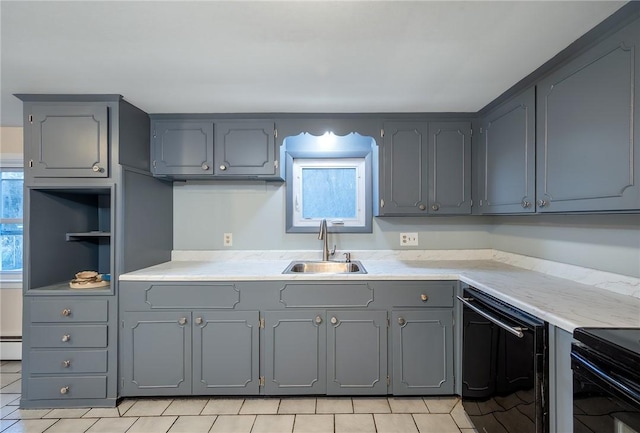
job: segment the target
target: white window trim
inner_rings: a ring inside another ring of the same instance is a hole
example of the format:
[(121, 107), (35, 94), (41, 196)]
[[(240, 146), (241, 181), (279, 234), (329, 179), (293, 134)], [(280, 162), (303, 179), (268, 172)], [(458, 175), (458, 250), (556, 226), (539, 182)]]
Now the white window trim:
[(306, 168), (352, 168), (356, 170), (356, 218), (334, 219), (327, 219), (328, 226), (361, 227), (366, 227), (366, 192), (365, 158), (295, 158), (292, 165), (293, 171), (293, 227), (317, 227), (322, 218), (303, 218), (302, 213), (303, 206), (302, 185), (302, 170)]

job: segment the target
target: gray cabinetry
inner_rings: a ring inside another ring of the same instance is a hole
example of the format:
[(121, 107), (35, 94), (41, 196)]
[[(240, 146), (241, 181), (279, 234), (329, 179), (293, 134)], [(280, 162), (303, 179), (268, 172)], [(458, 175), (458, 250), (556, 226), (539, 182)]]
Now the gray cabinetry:
[(213, 174), (214, 150), (214, 125), (212, 120), (168, 120), (153, 120), (151, 127), (152, 133), (152, 170), (155, 175), (180, 176), (197, 176)]
[(394, 310), (391, 315), (391, 321), (393, 348), (393, 394), (400, 395), (445, 395), (454, 393), (453, 380), (453, 315), (451, 309), (425, 309), (421, 310)]
[(108, 106), (104, 103), (59, 103), (53, 104), (33, 103), (30, 107), (25, 128), (28, 139), (25, 143), (25, 161), (29, 174), (35, 177), (94, 177), (103, 178), (109, 176)]
[(235, 121), (215, 121), (215, 164), (214, 171), (217, 176), (274, 177), (279, 173), (275, 142), (275, 126), (273, 121), (247, 120), (239, 120)]
[(397, 215), (426, 214), (428, 198), (428, 147), (427, 126), (426, 122), (385, 122), (380, 175), (380, 199), (379, 216)]
[(606, 39), (549, 75), (538, 83), (537, 100), (537, 203), (539, 212), (598, 211), (627, 210), (640, 208), (640, 121), (640, 111), (636, 105), (640, 98), (640, 70), (637, 50), (640, 45), (640, 19), (631, 24)]
[(482, 214), (507, 214), (535, 212), (535, 88), (531, 87), (485, 115), (481, 120), (478, 148), (478, 188), (479, 196), (476, 204)]
[(443, 214), (469, 214), (471, 210), (471, 126), (470, 122), (430, 122), (428, 126), (429, 135), (428, 154), (429, 163), (427, 172), (429, 176), (428, 211), (432, 215)]

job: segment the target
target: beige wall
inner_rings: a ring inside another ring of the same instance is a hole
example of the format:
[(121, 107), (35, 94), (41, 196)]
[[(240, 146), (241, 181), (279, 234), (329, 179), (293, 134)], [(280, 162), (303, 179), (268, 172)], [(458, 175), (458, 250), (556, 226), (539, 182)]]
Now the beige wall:
[(0, 127), (0, 156), (11, 155), (22, 155), (23, 151), (23, 127)]

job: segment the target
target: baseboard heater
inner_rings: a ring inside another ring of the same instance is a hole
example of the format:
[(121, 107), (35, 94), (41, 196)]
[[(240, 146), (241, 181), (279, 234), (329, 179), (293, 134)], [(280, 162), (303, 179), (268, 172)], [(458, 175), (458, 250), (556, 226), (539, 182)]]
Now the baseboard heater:
[(22, 350), (22, 336), (0, 336), (0, 360), (21, 360)]

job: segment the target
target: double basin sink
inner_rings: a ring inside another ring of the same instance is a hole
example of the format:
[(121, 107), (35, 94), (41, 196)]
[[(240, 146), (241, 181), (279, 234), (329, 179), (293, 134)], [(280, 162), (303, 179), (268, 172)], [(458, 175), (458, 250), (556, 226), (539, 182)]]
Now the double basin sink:
[(321, 261), (294, 261), (282, 272), (285, 274), (296, 274), (300, 273), (319, 274), (350, 274), (354, 273), (361, 274), (366, 274), (367, 272), (359, 261), (343, 262)]

